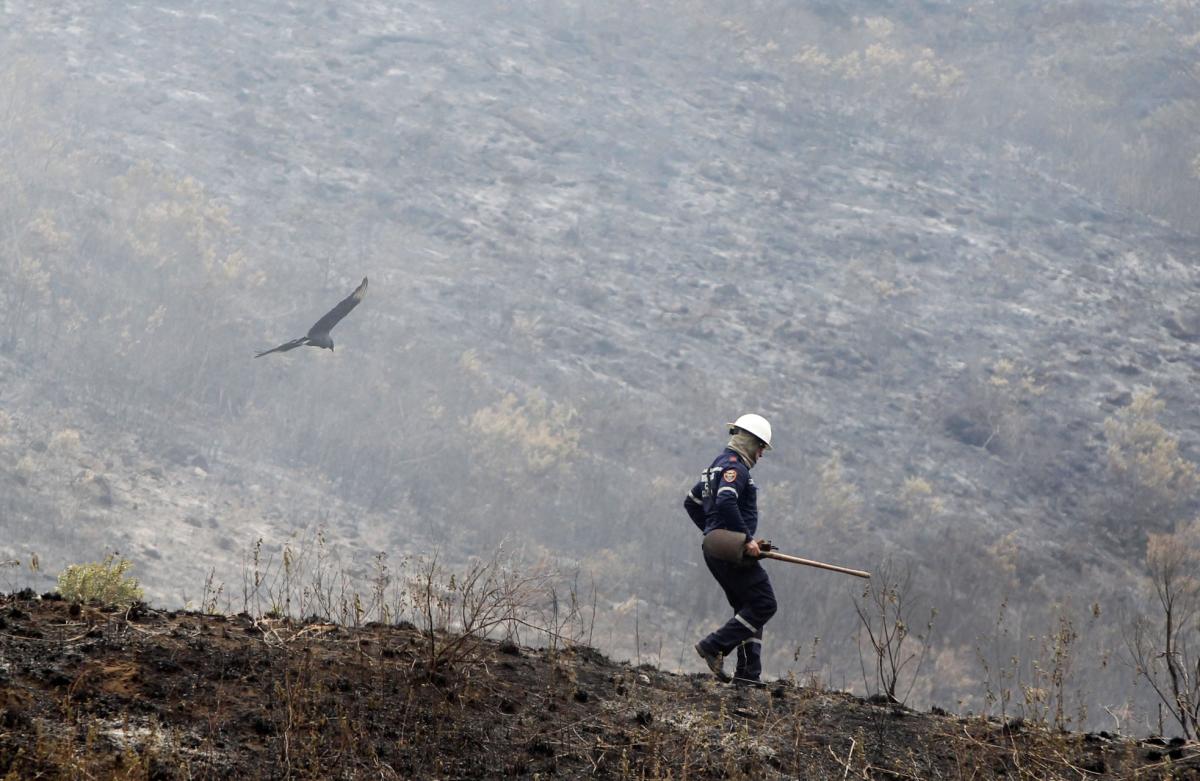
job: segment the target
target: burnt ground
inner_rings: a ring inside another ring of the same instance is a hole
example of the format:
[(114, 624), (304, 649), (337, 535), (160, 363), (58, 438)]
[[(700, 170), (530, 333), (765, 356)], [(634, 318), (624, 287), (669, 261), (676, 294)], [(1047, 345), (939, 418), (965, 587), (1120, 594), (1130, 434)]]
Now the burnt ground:
[[(777, 682), (762, 690), (735, 689), (705, 676), (679, 675), (612, 662), (590, 648), (535, 650), (509, 642), (460, 642), (440, 635), (435, 644), (415, 627), (374, 624), (352, 629), (324, 623), (158, 611), (139, 604), (128, 610), (80, 606), (26, 592), (0, 598), (0, 778), (55, 778), (528, 778), (933, 779), (946, 778), (1200, 778), (1200, 748), (1097, 734), (1062, 733), (1016, 722), (914, 711), (837, 692)], [(445, 662), (430, 670), (434, 654)]]

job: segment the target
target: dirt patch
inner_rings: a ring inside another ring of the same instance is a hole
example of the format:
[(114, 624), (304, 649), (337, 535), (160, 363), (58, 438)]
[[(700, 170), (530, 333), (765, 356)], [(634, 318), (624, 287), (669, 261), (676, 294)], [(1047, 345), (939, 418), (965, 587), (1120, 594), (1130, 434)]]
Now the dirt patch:
[(120, 778), (731, 778), (1130, 778), (1200, 778), (1197, 746), (1157, 744), (1112, 736), (1055, 733), (1020, 723), (919, 713), (834, 692), (775, 682), (764, 690), (732, 688), (704, 676), (683, 676), (615, 663), (588, 647), (555, 652), (490, 641), (452, 665), (431, 669), (430, 637), (409, 626), (370, 625), (352, 629), (325, 624), (153, 611), (78, 610), (56, 599), (0, 597), (0, 776)]

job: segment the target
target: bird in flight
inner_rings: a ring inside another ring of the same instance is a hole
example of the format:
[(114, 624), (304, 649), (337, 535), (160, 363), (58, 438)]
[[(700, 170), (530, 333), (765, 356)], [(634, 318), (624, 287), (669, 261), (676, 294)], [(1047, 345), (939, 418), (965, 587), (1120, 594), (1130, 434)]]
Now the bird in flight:
[(256, 358), (275, 352), (285, 352), (305, 345), (334, 350), (334, 344), (329, 333), (338, 322), (342, 319), (362, 300), (366, 293), (368, 282), (365, 276), (361, 283), (351, 294), (318, 320), (309, 330), (306, 336), (295, 339), (255, 355)]

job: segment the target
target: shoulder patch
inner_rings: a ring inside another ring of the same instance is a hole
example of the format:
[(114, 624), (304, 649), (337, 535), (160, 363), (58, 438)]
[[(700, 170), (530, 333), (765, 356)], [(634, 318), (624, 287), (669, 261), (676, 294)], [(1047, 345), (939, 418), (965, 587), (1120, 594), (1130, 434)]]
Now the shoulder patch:
[(728, 460), (732, 463), (737, 463), (738, 459), (737, 455), (730, 455)]
[(722, 478), (724, 482), (732, 483), (736, 482), (738, 475), (737, 471), (734, 469), (728, 469), (723, 472)]

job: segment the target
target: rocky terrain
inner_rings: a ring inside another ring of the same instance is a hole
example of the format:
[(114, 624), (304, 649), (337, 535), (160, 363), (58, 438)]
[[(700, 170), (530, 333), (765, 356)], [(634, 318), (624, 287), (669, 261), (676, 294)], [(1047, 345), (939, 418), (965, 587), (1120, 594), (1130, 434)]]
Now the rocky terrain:
[(569, 647), (552, 653), (507, 642), (486, 642), (448, 664), (430, 669), (429, 637), (411, 627), (370, 624), (355, 629), (323, 623), (155, 610), (144, 605), (108, 610), (22, 593), (0, 598), (0, 772), (11, 778), (342, 778), (497, 778), (962, 779), (1200, 779), (1200, 750), (1180, 742), (1048, 731), (1022, 722), (928, 713), (783, 680), (763, 689), (734, 689), (706, 675), (682, 675), (612, 662), (591, 647)]

